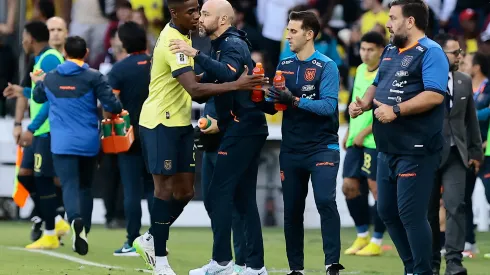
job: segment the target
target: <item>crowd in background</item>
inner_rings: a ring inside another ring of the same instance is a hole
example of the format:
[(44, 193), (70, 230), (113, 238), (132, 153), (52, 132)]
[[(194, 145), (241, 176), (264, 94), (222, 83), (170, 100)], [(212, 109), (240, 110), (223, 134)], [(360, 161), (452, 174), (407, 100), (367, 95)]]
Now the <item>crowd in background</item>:
[[(339, 104), (347, 104), (356, 69), (361, 63), (359, 48), (361, 36), (368, 31), (374, 30), (380, 32), (389, 40), (389, 33), (385, 26), (389, 18), (387, 6), (388, 0), (230, 0), (236, 12), (235, 24), (237, 28), (246, 32), (252, 45), (252, 57), (257, 62), (262, 62), (268, 76), (273, 76), (276, 67), (281, 59), (293, 55), (285, 38), (289, 11), (311, 10), (316, 13), (322, 24), (322, 30), (315, 42), (316, 49), (335, 61), (341, 73), (342, 83), (339, 98)], [(133, 21), (144, 27), (148, 35), (149, 54), (170, 16), (164, 0), (26, 0), (25, 21), (38, 20), (44, 21), (54, 16), (59, 16), (66, 20), (69, 35), (79, 35), (87, 41), (90, 53), (86, 61), (92, 67), (108, 74), (113, 64), (127, 55), (116, 35), (117, 27), (124, 22)], [(490, 55), (490, 4), (485, 0), (426, 0), (430, 10), (428, 33), (429, 37), (441, 32), (448, 32), (457, 36), (464, 53), (480, 52), (484, 55)], [(23, 56), (19, 38), (22, 34), (19, 30), (21, 2), (16, 0), (0, 0), (0, 91), (7, 87), (8, 83), (19, 83), (29, 76), (24, 72), (29, 70), (29, 57)], [(107, 221), (115, 226), (124, 226), (119, 221), (124, 218), (121, 201), (122, 191), (118, 192), (107, 192), (106, 207), (108, 214)], [(6, 100), (0, 94), (0, 116), (13, 115), (15, 103)], [(103, 181), (117, 183), (118, 179), (111, 176), (120, 174), (115, 171), (109, 174), (101, 172)], [(207, 42), (195, 34), (194, 43), (206, 44)], [(341, 123), (346, 119), (341, 115)], [(118, 188), (108, 187), (108, 191)]]

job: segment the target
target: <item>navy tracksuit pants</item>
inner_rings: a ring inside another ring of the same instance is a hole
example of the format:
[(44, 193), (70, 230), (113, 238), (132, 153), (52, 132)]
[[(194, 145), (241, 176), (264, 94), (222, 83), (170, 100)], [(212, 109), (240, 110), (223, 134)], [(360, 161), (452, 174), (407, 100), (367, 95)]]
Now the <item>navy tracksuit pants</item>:
[[(235, 256), (235, 264), (240, 266), (244, 266), (246, 261), (246, 243), (244, 227), (245, 225), (244, 221), (244, 217), (240, 215), (235, 206), (233, 206), (232, 221), (233, 244)], [(212, 177), (215, 169), (218, 152), (214, 151), (215, 152), (204, 152), (202, 159), (201, 180), (203, 199), (204, 201), (206, 199), (208, 190), (211, 183)]]
[(153, 180), (150, 174), (145, 170), (143, 155), (137, 154), (132, 154), (122, 153), (117, 156), (120, 173), (121, 181), (123, 187), (124, 197), (124, 207), (126, 222), (127, 238), (127, 242), (130, 246), (136, 238), (140, 235), (142, 213), (141, 204), (141, 200), (144, 196), (147, 200), (149, 213), (151, 213), (151, 208), (153, 200), (153, 195), (154, 189)]
[(437, 170), (440, 164), (440, 154), (414, 156), (416, 155), (400, 155), (388, 154), (380, 152), (378, 158), (377, 182), (378, 188), (378, 213), (385, 224), (391, 237), (404, 264), (406, 274), (431, 275), (432, 245), (432, 235), (427, 215), (429, 202)]
[(82, 218), (85, 226), (86, 233), (90, 233), (93, 206), (92, 185), (96, 168), (96, 157), (89, 157), (70, 155), (65, 155), (53, 154), (53, 160), (54, 168), (60, 180), (63, 194), (63, 199), (69, 223), (70, 223), (77, 218)]
[(213, 252), (212, 259), (218, 262), (224, 262), (233, 260), (231, 248), (232, 215), (234, 207), (244, 220), (247, 251), (245, 263), (247, 267), (261, 269), (264, 265), (264, 252), (260, 218), (256, 201), (257, 176), (259, 163), (260, 153), (266, 139), (265, 135), (257, 136), (224, 137), (221, 142), (217, 157), (215, 169), (205, 200), (205, 207), (210, 217), (213, 234)]
[(339, 263), (341, 246), (340, 239), (340, 219), (336, 203), (336, 193), (337, 175), (339, 167), (340, 157), (339, 151), (327, 149), (309, 154), (280, 153), (280, 164), (284, 206), (284, 229), (286, 244), (287, 255), (290, 269), (297, 271), (304, 270), (304, 228), (303, 224), (305, 205), (305, 200), (307, 195), (310, 176), (313, 188), (315, 201), (321, 220), (321, 228), (323, 243), (323, 249), (325, 256), (325, 265)]

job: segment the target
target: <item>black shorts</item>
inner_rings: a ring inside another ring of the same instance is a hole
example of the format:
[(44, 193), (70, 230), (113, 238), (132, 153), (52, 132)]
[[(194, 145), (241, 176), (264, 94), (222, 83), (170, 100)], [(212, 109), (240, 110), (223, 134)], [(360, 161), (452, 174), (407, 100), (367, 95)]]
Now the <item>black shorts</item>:
[(155, 175), (172, 175), (178, 173), (184, 173), (186, 172), (195, 173), (194, 131), (192, 125), (180, 127), (167, 127), (161, 124), (151, 130), (140, 125), (140, 136), (143, 154), (148, 172)]
[(33, 170), (34, 168), (34, 152), (33, 145), (26, 147), (23, 148), (23, 149), (21, 166), (19, 167), (26, 169)]
[(347, 149), (344, 161), (343, 170), (343, 178), (352, 178), (359, 179), (362, 177), (376, 181), (377, 165), (377, 152), (375, 149), (363, 148), (352, 146)]
[(34, 175), (38, 177), (42, 176), (45, 177), (52, 177), (56, 176), (54, 168), (53, 163), (51, 148), (51, 139), (50, 134), (46, 136), (35, 136), (33, 140), (33, 145), (32, 145), (34, 153)]

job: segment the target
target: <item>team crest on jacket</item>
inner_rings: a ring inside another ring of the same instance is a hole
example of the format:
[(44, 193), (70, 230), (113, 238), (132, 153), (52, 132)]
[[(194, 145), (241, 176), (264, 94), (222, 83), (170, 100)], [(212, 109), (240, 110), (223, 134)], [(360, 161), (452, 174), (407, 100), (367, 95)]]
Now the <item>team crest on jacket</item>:
[(413, 56), (410, 56), (408, 55), (404, 57), (401, 62), (401, 67), (406, 68), (408, 67), (413, 59)]
[(304, 77), (306, 81), (311, 81), (315, 79), (316, 73), (316, 68), (307, 68), (305, 72), (305, 73)]
[(171, 170), (172, 166), (172, 161), (170, 160), (165, 160), (164, 162), (164, 166), (165, 170)]

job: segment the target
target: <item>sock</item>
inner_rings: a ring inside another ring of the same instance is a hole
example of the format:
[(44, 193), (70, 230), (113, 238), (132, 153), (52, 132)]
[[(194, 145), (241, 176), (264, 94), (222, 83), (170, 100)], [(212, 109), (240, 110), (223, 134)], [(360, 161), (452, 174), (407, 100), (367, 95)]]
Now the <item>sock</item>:
[(56, 211), (58, 200), (56, 196), (56, 191), (54, 183), (52, 177), (36, 177), (35, 181), (38, 192), (39, 199), (41, 212), (43, 213), (43, 217), (45, 224), (45, 230), (54, 230), (55, 226), (55, 218), (57, 215)]
[(369, 230), (369, 226), (367, 225), (364, 225), (360, 226), (356, 226), (357, 236), (363, 238), (367, 237), (369, 233), (368, 228)]
[(440, 232), (440, 245), (441, 245), (440, 249), (444, 248), (445, 246), (445, 232)]
[(168, 260), (166, 256), (156, 256), (156, 269), (161, 268), (164, 266), (169, 266)]
[(154, 238), (155, 257), (162, 257), (166, 256), (166, 244), (169, 236), (170, 218), (170, 201), (162, 200), (158, 198), (154, 197), (152, 209), (152, 234)]
[(219, 262), (217, 263), (221, 266), (227, 266), (228, 265), (230, 261), (224, 261), (223, 262)]
[(63, 200), (62, 189), (61, 187), (55, 185), (57, 197), (58, 199), (58, 208), (64, 208)]
[(384, 233), (374, 231), (373, 234), (373, 238), (375, 239), (382, 240)]
[(63, 220), (63, 218), (59, 215), (58, 214), (55, 218), (55, 224)]
[(358, 233), (366, 233), (368, 230), (368, 226), (370, 222), (370, 218), (368, 199), (367, 195), (362, 194), (352, 199), (346, 199), (347, 207), (348, 205), (349, 212), (354, 221)]
[(170, 202), (169, 206), (170, 218), (171, 225), (174, 223), (181, 214), (188, 203), (189, 202), (185, 201), (177, 200), (173, 198), (168, 202)]
[(374, 237), (374, 233), (373, 236), (370, 241), (370, 242), (375, 244), (379, 246), (381, 246), (382, 242), (382, 238), (378, 238)]
[(39, 198), (37, 194), (37, 189), (35, 183), (34, 176), (23, 176), (19, 175), (17, 178), (20, 183), (24, 186), (29, 193), (30, 196), (34, 204), (34, 208), (32, 212), (33, 216), (37, 216), (41, 218), (42, 220), (42, 214), (39, 207)]
[(55, 234), (55, 230), (53, 229), (51, 230), (44, 230), (44, 234), (48, 236), (54, 236)]

